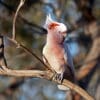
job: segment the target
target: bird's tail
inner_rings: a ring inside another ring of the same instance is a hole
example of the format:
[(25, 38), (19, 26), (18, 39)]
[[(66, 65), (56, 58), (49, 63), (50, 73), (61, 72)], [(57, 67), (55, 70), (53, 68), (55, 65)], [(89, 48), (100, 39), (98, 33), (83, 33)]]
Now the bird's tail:
[(58, 88), (61, 90), (63, 90), (66, 91), (71, 89), (63, 85), (58, 85)]
[[(66, 69), (63, 76), (63, 79), (66, 79), (72, 82), (72, 83), (76, 83), (76, 79), (74, 73), (75, 72), (71, 72), (73, 71), (69, 68), (71, 67), (66, 67)], [(61, 90), (69, 90), (71, 89), (63, 85), (58, 85), (58, 88)]]

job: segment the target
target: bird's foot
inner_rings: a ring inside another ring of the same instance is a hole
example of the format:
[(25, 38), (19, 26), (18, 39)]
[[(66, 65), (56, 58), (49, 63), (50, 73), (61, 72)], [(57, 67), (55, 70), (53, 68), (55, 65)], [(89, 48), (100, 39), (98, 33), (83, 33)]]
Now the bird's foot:
[(52, 80), (55, 80), (59, 82), (60, 83), (62, 83), (63, 79), (63, 73), (57, 73), (55, 72), (52, 78), (54, 79)]

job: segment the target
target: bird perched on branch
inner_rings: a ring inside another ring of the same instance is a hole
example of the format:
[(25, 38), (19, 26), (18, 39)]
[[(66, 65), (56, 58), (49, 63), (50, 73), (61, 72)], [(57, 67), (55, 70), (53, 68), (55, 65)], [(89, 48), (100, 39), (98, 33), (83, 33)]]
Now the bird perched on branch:
[[(48, 63), (50, 65), (51, 69), (53, 69), (55, 72), (56, 73), (54, 77), (55, 79), (61, 82), (64, 80), (62, 79), (67, 79), (73, 82), (75, 81), (74, 68), (72, 58), (69, 50), (67, 45), (64, 41), (67, 34), (67, 27), (62, 23), (57, 22), (52, 19), (50, 15), (51, 14), (49, 14), (46, 19), (45, 26), (45, 27), (47, 30), (47, 36), (46, 43), (43, 49), (43, 59), (44, 63)], [(62, 90), (67, 90), (67, 88), (66, 87), (62, 85), (58, 85), (58, 88)]]

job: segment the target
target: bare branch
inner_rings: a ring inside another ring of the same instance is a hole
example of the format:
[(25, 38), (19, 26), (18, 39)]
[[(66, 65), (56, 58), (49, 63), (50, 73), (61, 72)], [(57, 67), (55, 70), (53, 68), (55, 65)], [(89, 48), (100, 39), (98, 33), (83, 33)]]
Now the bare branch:
[[(87, 62), (92, 59), (95, 59), (97, 60), (93, 60), (92, 62), (83, 64), (77, 74), (77, 79), (79, 80), (83, 78), (89, 74), (89, 72), (91, 72), (94, 67), (95, 67), (98, 62), (98, 60), (100, 58), (100, 41), (99, 30), (99, 26), (96, 26), (98, 25), (94, 22), (92, 23), (88, 26), (89, 28), (88, 27), (89, 31), (87, 34), (90, 34), (93, 40), (92, 46), (85, 60), (85, 62)], [(95, 58), (98, 58), (98, 59), (97, 59)]]
[(26, 47), (22, 44), (17, 41), (12, 39), (8, 37), (7, 38), (7, 39), (14, 43), (16, 45), (17, 45), (18, 48), (21, 48), (28, 53), (34, 57), (39, 61), (42, 62), (40, 63), (44, 65), (46, 70), (51, 70), (52, 72), (52, 69), (43, 62), (40, 57), (39, 57), (32, 51)]
[(51, 70), (51, 68), (46, 65), (36, 54), (26, 47), (17, 41), (16, 39), (15, 26), (17, 16), (20, 9), (23, 5), (25, 1), (26, 0), (20, 0), (20, 4), (19, 4), (14, 17), (13, 22), (13, 27), (12, 36), (13, 34), (12, 39), (8, 38), (9, 40), (16, 44), (18, 48), (21, 48), (25, 51), (33, 56), (38, 60), (44, 65), (46, 69)]
[(19, 4), (14, 17), (13, 20), (13, 29), (12, 27), (13, 31), (12, 29), (12, 36), (13, 34), (12, 39), (15, 40), (16, 38), (15, 28), (16, 20), (17, 16), (20, 9), (23, 5), (25, 1), (26, 0), (20, 0), (20, 4)]
[[(1, 63), (1, 68), (2, 68), (4, 69), (0, 69), (0, 75), (8, 76), (23, 77), (33, 77), (44, 78), (48, 80), (52, 80), (51, 79), (53, 75), (53, 72), (51, 71), (46, 71), (32, 70), (16, 70), (8, 69), (7, 66)], [(94, 99), (89, 95), (82, 89), (76, 85), (67, 80), (64, 80), (62, 84), (77, 92), (78, 93), (83, 97), (87, 99), (87, 98), (91, 98), (89, 99), (92, 100)], [(26, 47), (25, 49), (23, 46), (20, 47), (22, 47), (30, 53), (32, 52), (29, 52), (29, 49), (28, 51)], [(13, 41), (11, 42), (14, 42), (16, 45), (16, 42), (15, 40), (9, 39)], [(3, 44), (3, 41), (2, 43), (3, 39), (4, 38), (0, 38), (2, 39), (1, 44)], [(3, 54), (4, 56), (4, 52), (2, 52)], [(54, 81), (57, 83), (59, 82)], [(21, 45), (19, 44), (17, 44), (17, 45)]]
[[(46, 71), (32, 70), (13, 70), (6, 68), (6, 70), (2, 72), (3, 71), (0, 71), (0, 75), (8, 76), (23, 77), (32, 77), (43, 78), (49, 80), (51, 80), (52, 75), (53, 77), (53, 73), (50, 71)], [(67, 80), (65, 80), (61, 83), (64, 85), (68, 87), (72, 90), (76, 92), (81, 95), (81, 96), (87, 100), (94, 100), (93, 97), (88, 94), (88, 93), (78, 86), (74, 84)], [(57, 84), (61, 84), (60, 83), (54, 80), (51, 81), (53, 81), (57, 83)]]
[[(9, 69), (5, 66), (3, 64), (2, 68), (6, 68), (3, 70), (1, 68), (0, 73), (0, 75), (3, 75), (8, 76), (6, 75), (10, 76), (21, 77), (33, 77), (44, 78), (48, 80), (50, 80), (53, 75), (53, 72), (51, 71), (46, 71), (32, 70), (15, 70)], [(16, 47), (20, 47), (21, 48), (36, 58), (43, 64), (45, 65), (47, 69), (52, 70), (50, 69), (49, 68), (49, 67), (43, 63), (43, 62), (37, 55), (27, 48), (21, 44), (16, 40), (15, 25), (17, 16), (19, 11), (23, 4), (24, 4), (25, 0), (20, 0), (20, 3), (16, 11), (13, 21), (13, 26), (12, 35), (12, 39), (8, 39), (10, 40), (18, 46)], [(65, 80), (61, 83), (64, 85), (68, 87), (72, 90), (76, 91), (78, 93), (87, 100), (94, 100), (88, 93), (78, 86), (74, 84), (67, 80)], [(59, 84), (59, 83), (54, 80), (51, 81), (53, 81)], [(88, 74), (88, 72), (85, 73)], [(80, 74), (77, 75), (80, 76)]]
[(4, 56), (4, 45), (3, 36), (0, 35), (0, 68), (2, 71), (5, 70), (5, 66), (7, 66), (6, 60)]
[[(99, 60), (95, 60), (91, 62), (83, 65), (78, 72), (77, 75), (78, 80), (82, 79), (83, 78), (94, 68), (98, 61)], [(100, 54), (100, 48), (98, 48), (98, 47), (100, 43), (100, 39), (99, 38), (95, 40), (93, 44), (93, 47), (92, 47), (90, 52), (87, 56), (86, 60), (84, 61), (89, 61), (89, 60), (94, 58), (98, 58)]]

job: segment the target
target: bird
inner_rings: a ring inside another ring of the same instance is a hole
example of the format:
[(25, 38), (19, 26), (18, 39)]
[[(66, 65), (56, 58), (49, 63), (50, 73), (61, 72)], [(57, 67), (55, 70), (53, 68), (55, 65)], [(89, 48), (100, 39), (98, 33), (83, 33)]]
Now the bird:
[[(55, 72), (54, 79), (58, 80), (58, 82), (59, 80), (61, 84), (63, 80), (63, 79), (67, 79), (72, 82), (76, 81), (75, 80), (75, 73), (72, 57), (68, 47), (68, 45), (65, 41), (65, 37), (67, 36), (67, 26), (64, 24), (53, 20), (50, 14), (48, 14), (46, 18), (45, 24), (44, 27), (45, 27), (47, 31), (46, 42), (43, 48), (42, 53), (43, 55), (43, 59), (44, 63), (48, 63), (53, 71)], [(59, 84), (58, 87), (61, 90), (68, 90), (68, 87), (63, 86), (65, 85)]]

